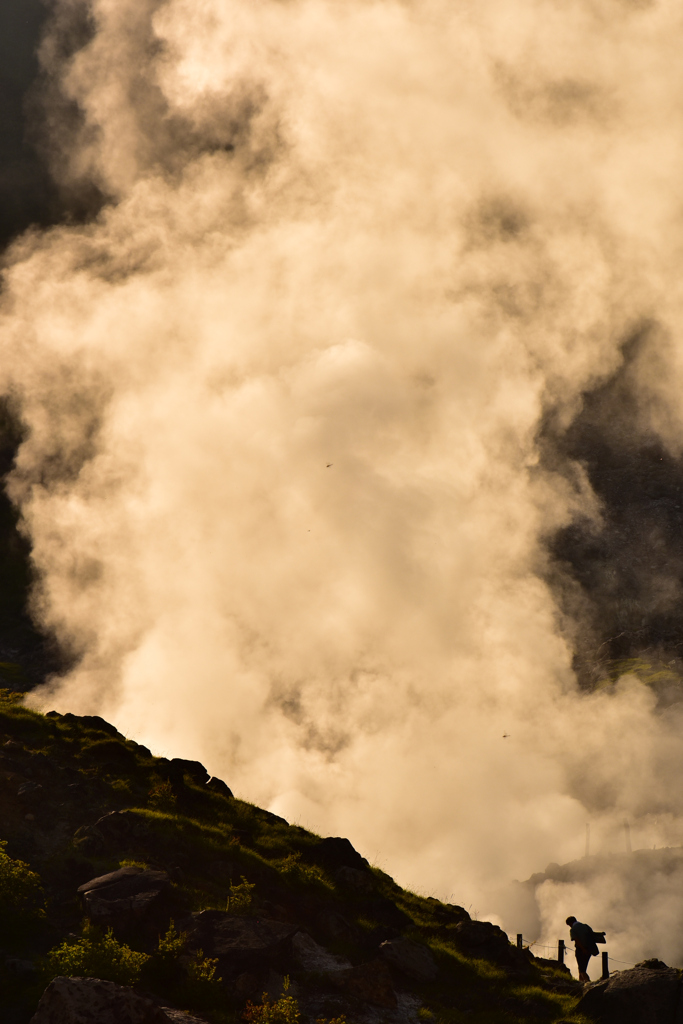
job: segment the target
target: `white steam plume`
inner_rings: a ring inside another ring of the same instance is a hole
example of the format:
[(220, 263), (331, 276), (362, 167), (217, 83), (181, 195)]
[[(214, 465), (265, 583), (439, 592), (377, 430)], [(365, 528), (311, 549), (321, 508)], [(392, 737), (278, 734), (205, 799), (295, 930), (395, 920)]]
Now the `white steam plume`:
[[(579, 509), (600, 514), (578, 468), (574, 483), (539, 467), (535, 439), (544, 410), (553, 406), (568, 423), (584, 388), (617, 368), (625, 335), (646, 316), (659, 322), (667, 384), (651, 379), (643, 414), (677, 451), (681, 421), (669, 399), (681, 382), (680, 212), (683, 12), (673, 2), (445, 0), (91, 0), (92, 39), (67, 60), (61, 43), (80, 8), (76, 0), (58, 0), (41, 56), (52, 86), (49, 115), (55, 172), (71, 189), (96, 184), (110, 199), (94, 223), (26, 235), (8, 253), (2, 299), (3, 386), (15, 395), (29, 430), (13, 478), (43, 581), (36, 603), (43, 621), (82, 656), (77, 668), (39, 697), (57, 709), (100, 713), (155, 750), (198, 758), (243, 795), (325, 833), (344, 834), (401, 880), (491, 913), (482, 894), (500, 881), (579, 854), (585, 820), (639, 819), (665, 803), (668, 834), (679, 834), (683, 797), (668, 782), (683, 764), (683, 744), (674, 719), (656, 717), (649, 693), (628, 678), (611, 694), (579, 695), (551, 594), (543, 582), (544, 538)], [(67, 99), (82, 112), (66, 119)]]

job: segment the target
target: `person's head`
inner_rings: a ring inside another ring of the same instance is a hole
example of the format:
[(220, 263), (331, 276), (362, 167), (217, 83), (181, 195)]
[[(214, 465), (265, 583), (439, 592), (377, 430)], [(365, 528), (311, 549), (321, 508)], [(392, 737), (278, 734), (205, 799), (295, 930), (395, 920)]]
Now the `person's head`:
[(566, 920), (566, 924), (570, 926), (574, 924), (575, 923), (577, 919), (573, 916), (569, 916)]

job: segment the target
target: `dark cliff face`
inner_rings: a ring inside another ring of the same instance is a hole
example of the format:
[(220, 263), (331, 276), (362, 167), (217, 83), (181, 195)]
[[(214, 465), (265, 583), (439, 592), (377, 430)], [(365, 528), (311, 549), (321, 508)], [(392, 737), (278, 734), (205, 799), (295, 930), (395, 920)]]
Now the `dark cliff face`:
[(44, 162), (31, 141), (27, 112), (30, 106), (31, 90), (39, 71), (36, 51), (47, 10), (40, 0), (6, 0), (0, 7), (0, 246), (4, 247), (11, 239), (33, 224), (44, 225), (55, 222), (60, 216), (58, 197)]
[[(0, 250), (4, 250), (18, 235), (33, 226), (46, 227), (59, 222), (81, 220), (93, 214), (94, 210), (75, 197), (60, 191), (51, 178), (47, 164), (48, 155), (40, 146), (41, 105), (38, 97), (40, 72), (37, 51), (49, 9), (41, 0), (5, 0), (0, 6)], [(0, 396), (0, 686), (26, 691), (43, 681), (47, 675), (65, 670), (68, 663), (64, 652), (60, 651), (54, 639), (41, 632), (29, 612), (30, 591), (35, 578), (28, 535), (21, 528), (19, 513), (7, 496), (5, 480), (12, 467), (22, 436), (22, 427), (14, 403), (6, 396)]]
[(545, 468), (572, 477), (572, 466), (581, 466), (597, 499), (600, 511), (597, 517), (576, 517), (572, 523), (547, 538), (549, 561), (548, 577), (566, 620), (566, 628), (575, 651), (575, 667), (583, 686), (590, 687), (631, 659), (641, 659), (646, 666), (679, 678), (683, 670), (683, 459), (669, 452), (652, 428), (650, 411), (657, 398), (647, 391), (647, 376), (657, 375), (658, 353), (663, 342), (656, 323), (644, 324), (623, 342), (621, 365), (612, 376), (597, 383), (582, 396), (581, 406), (568, 426), (558, 427), (554, 409), (549, 412), (538, 435)]
[[(48, 223), (56, 213), (53, 209), (54, 195), (45, 166), (27, 139), (26, 105), (29, 92), (38, 72), (36, 50), (45, 9), (39, 0), (8, 0), (0, 6), (0, 248), (4, 248), (13, 238), (31, 225)], [(24, 690), (39, 681), (43, 675), (46, 641), (35, 629), (26, 611), (31, 580), (30, 544), (18, 528), (18, 514), (8, 499), (4, 485), (5, 476), (11, 469), (21, 437), (21, 427), (6, 399), (0, 405), (0, 519), (0, 685)]]
[(26, 691), (43, 682), (48, 675), (62, 671), (67, 667), (67, 659), (53, 638), (40, 631), (29, 612), (31, 591), (35, 578), (29, 539), (22, 527), (19, 513), (8, 497), (5, 485), (7, 474), (11, 471), (22, 436), (21, 426), (8, 401), (0, 399), (0, 686), (20, 691)]
[[(50, 15), (50, 6), (40, 0), (4, 0), (0, 7), (0, 248), (4, 248), (11, 240), (31, 226), (47, 227), (56, 223), (83, 221), (94, 215), (101, 206), (102, 197), (93, 190), (76, 192), (56, 185), (49, 168), (50, 153), (41, 129), (45, 116), (44, 98), (46, 93), (37, 54), (42, 32)], [(72, 47), (81, 44), (88, 34), (82, 30), (69, 32)], [(73, 4), (73, 19), (83, 21), (87, 4)], [(72, 116), (77, 119), (78, 111), (74, 109)]]

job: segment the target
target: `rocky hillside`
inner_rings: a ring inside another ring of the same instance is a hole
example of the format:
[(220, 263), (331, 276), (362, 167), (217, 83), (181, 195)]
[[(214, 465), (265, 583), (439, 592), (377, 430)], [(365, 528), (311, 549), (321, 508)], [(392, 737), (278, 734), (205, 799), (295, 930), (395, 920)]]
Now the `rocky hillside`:
[(403, 890), (386, 874), (372, 866), (343, 838), (322, 838), (233, 796), (225, 782), (210, 778), (201, 763), (158, 758), (99, 718), (38, 714), (23, 707), (17, 694), (5, 689), (0, 696), (0, 804), (3, 846), (0, 855), (0, 1001), (3, 1024), (24, 1024), (36, 1014), (36, 1024), (187, 1021), (184, 1010), (203, 1021), (302, 1022), (454, 1022), (581, 1021), (572, 1013), (583, 990), (566, 972), (511, 945), (505, 933), (490, 923), (473, 921), (464, 909)]

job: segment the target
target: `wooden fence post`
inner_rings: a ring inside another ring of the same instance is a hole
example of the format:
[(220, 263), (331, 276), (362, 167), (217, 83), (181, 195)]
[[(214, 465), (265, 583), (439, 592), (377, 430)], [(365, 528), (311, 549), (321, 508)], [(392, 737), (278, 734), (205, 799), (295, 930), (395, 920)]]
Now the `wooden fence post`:
[(603, 951), (601, 955), (602, 959), (602, 979), (609, 979), (608, 952)]
[(523, 949), (523, 935), (518, 933), (516, 937), (516, 941), (517, 947), (519, 950)]
[(561, 938), (558, 942), (558, 954), (557, 959), (559, 964), (564, 965), (565, 943)]

